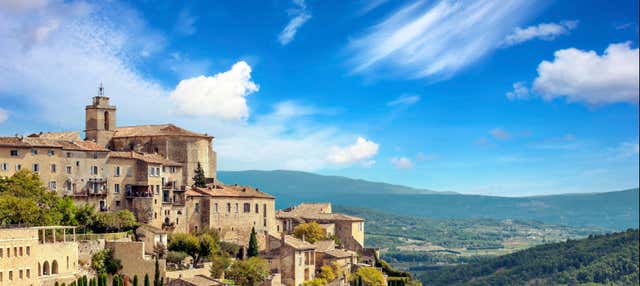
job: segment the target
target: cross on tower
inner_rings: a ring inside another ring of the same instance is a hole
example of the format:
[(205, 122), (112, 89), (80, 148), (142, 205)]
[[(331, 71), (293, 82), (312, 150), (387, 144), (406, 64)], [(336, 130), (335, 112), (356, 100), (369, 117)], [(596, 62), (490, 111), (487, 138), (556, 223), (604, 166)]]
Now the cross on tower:
[(102, 82), (100, 82), (98, 90), (98, 96), (103, 97), (104, 95), (104, 88)]

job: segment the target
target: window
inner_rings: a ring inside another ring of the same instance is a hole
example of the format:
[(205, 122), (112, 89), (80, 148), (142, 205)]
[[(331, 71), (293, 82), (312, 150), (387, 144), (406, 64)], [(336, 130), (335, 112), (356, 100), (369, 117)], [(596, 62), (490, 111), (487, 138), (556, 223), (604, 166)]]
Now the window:
[(72, 157), (72, 153), (71, 152), (67, 152), (66, 155), (67, 159), (68, 158)]
[(98, 158), (98, 154), (99, 153), (95, 152), (93, 154), (93, 159), (97, 159)]
[(120, 200), (116, 200), (115, 203), (116, 203), (116, 207), (120, 207), (121, 205), (121, 201)]
[(50, 189), (55, 191), (57, 189), (57, 185), (56, 181), (53, 181), (49, 182), (49, 187)]
[(72, 170), (72, 167), (70, 166), (66, 166), (66, 172), (67, 174), (71, 174)]
[(126, 186), (125, 184), (125, 189), (127, 193), (131, 192), (132, 190), (132, 186), (127, 184)]
[(227, 203), (227, 212), (230, 213), (231, 211), (231, 203)]
[(72, 190), (72, 182), (70, 180), (66, 180), (64, 184), (64, 189), (69, 192)]
[(36, 149), (31, 149), (31, 154), (33, 155), (37, 155), (38, 154), (38, 150)]
[(30, 278), (30, 269), (26, 269), (26, 278)]
[(18, 171), (22, 170), (21, 169), (21, 164), (16, 164), (15, 166), (15, 170)]
[(13, 279), (13, 272), (11, 271), (7, 272), (9, 273), (8, 277), (9, 275), (9, 281), (12, 281)]
[(18, 273), (19, 273), (18, 277), (20, 278), (18, 279), (23, 279), (23, 271), (21, 268)]
[(214, 203), (214, 212), (217, 213), (218, 213), (218, 203)]
[(154, 168), (150, 168), (149, 171), (149, 176), (155, 176), (155, 175), (154, 172), (155, 174), (155, 169)]
[(114, 187), (114, 193), (119, 193), (120, 191), (120, 184), (115, 184)]
[(259, 213), (259, 204), (256, 203), (255, 206), (255, 213)]
[(267, 215), (267, 205), (265, 204), (263, 204), (263, 217), (266, 217)]
[(0, 258), (4, 257), (3, 256), (3, 250), (4, 249), (0, 248)]
[(17, 157), (15, 156), (19, 156), (19, 151), (17, 150), (10, 150), (10, 156)]
[(199, 203), (195, 203), (195, 212), (198, 213), (200, 208), (199, 207)]
[(11, 255), (10, 248), (7, 248), (7, 257), (11, 257)]
[(39, 172), (39, 164), (33, 164), (32, 171), (35, 172)]
[(117, 177), (119, 177), (121, 172), (120, 171), (120, 166), (116, 166), (115, 169), (115, 174), (113, 174)]
[(50, 167), (50, 169), (52, 173), (56, 173), (57, 172), (57, 168), (56, 164), (51, 164)]
[(8, 171), (8, 164), (6, 163), (2, 163), (2, 165), (0, 167), (1, 170), (4, 171)]
[(91, 174), (93, 175), (97, 175), (98, 173), (98, 167), (96, 166), (92, 166), (91, 169)]
[(251, 211), (251, 207), (249, 203), (244, 203), (244, 212), (247, 213)]
[(239, 209), (239, 204), (237, 203), (235, 203), (235, 213), (238, 213)]
[(265, 217), (263, 220), (263, 227), (267, 227), (267, 221)]
[(19, 256), (23, 256), (23, 247), (19, 247)]
[(160, 190), (160, 185), (156, 185), (156, 194), (159, 194)]
[(160, 176), (160, 167), (156, 167), (156, 176)]
[(53, 150), (48, 150), (47, 154), (49, 155), (47, 156), (54, 156), (55, 155), (55, 151)]
[(26, 246), (26, 255), (29, 256), (30, 256), (30, 246)]
[(76, 166), (79, 167), (80, 165), (80, 161), (76, 161)]

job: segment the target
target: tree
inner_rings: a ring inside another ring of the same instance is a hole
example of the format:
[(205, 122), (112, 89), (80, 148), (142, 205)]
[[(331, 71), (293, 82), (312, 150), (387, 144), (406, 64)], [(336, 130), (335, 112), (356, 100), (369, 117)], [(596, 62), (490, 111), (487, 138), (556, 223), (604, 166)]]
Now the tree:
[(334, 272), (332, 267), (327, 265), (325, 265), (321, 267), (321, 271), (318, 275), (317, 277), (326, 281), (326, 282), (330, 282), (336, 279), (336, 276)]
[[(113, 257), (113, 253), (111, 249), (106, 248), (93, 254), (92, 259), (91, 265), (94, 270), (98, 273), (102, 273), (115, 274), (122, 268), (121, 261)], [(106, 275), (105, 277), (104, 285), (106, 286)]]
[(320, 240), (326, 239), (326, 232), (317, 222), (313, 221), (314, 222), (300, 224), (294, 228), (293, 236), (299, 239), (302, 239), (311, 243), (314, 243)]
[(195, 174), (193, 178), (195, 187), (204, 188), (206, 187), (206, 178), (204, 172), (204, 171), (201, 166), (200, 162), (198, 162), (195, 170)]
[(211, 277), (216, 278), (221, 278), (223, 273), (228, 269), (232, 262), (228, 253), (224, 251), (220, 250), (210, 256), (211, 264), (210, 271)]
[(138, 281), (139, 283), (138, 279), (138, 276), (136, 275), (134, 275), (133, 280), (133, 286), (138, 286)]
[(144, 286), (150, 286), (150, 282), (149, 275), (147, 274), (145, 274), (144, 279)]
[(94, 225), (94, 229), (100, 231), (117, 231), (130, 230), (135, 228), (138, 224), (134, 214), (128, 210), (120, 210), (116, 212), (103, 212), (98, 214)]
[(154, 286), (162, 286), (160, 281), (160, 277), (159, 266), (158, 258), (155, 259), (154, 276)]
[(362, 281), (363, 285), (370, 286), (386, 286), (384, 282), (385, 282), (384, 276), (382, 272), (375, 268), (371, 267), (360, 267), (354, 274), (352, 280)]
[(264, 259), (257, 257), (252, 257), (246, 260), (238, 260), (233, 263), (229, 269), (225, 274), (226, 278), (233, 280), (237, 285), (246, 286), (252, 286), (258, 283), (263, 281), (267, 278), (270, 273), (268, 263)]
[(74, 211), (74, 206), (62, 201), (63, 199), (47, 189), (43, 184), (38, 174), (27, 170), (23, 170), (16, 172), (12, 177), (4, 177), (0, 178), (0, 224), (6, 225), (11, 224), (50, 225), (56, 225), (67, 224), (74, 221), (71, 218)]
[(209, 233), (203, 233), (198, 236), (186, 233), (175, 233), (177, 234), (172, 234), (169, 240), (169, 245), (168, 249), (171, 251), (183, 252), (192, 257), (194, 266), (198, 264), (202, 257), (209, 257), (217, 248), (217, 242)]
[(257, 242), (256, 232), (254, 227), (252, 227), (250, 235), (249, 243), (248, 247), (247, 252), (248, 257), (254, 257), (258, 256), (259, 252), (258, 241)]

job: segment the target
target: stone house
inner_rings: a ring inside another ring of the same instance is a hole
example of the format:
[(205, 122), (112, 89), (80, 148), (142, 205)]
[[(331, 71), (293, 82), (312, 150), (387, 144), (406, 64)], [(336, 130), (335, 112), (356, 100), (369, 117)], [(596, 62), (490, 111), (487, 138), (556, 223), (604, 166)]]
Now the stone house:
[(266, 235), (266, 249), (262, 255), (266, 259), (270, 266), (272, 273), (280, 273), (281, 283), (288, 286), (300, 286), (304, 282), (315, 278), (316, 269), (315, 252), (316, 246), (312, 244), (296, 238), (292, 236), (281, 233), (280, 237), (269, 234)]

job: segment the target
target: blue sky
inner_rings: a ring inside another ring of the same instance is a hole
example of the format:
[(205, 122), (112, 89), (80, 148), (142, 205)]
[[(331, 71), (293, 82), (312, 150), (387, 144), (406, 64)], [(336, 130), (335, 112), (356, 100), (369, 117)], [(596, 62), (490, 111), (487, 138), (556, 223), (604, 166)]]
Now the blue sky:
[(37, 0), (29, 1), (2, 1), (0, 12), (0, 134), (7, 136), (42, 131), (83, 130), (84, 109), (100, 81), (118, 109), (118, 125), (173, 122), (186, 128), (214, 135), (220, 170), (290, 169), (340, 175), (443, 191), (513, 196), (559, 193), (608, 191), (638, 186), (638, 1), (579, 1), (300, 1), (208, 1), (184, 3), (180, 1), (116, 1), (98, 2)]

